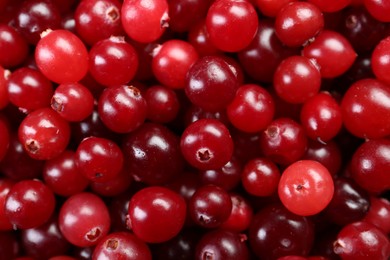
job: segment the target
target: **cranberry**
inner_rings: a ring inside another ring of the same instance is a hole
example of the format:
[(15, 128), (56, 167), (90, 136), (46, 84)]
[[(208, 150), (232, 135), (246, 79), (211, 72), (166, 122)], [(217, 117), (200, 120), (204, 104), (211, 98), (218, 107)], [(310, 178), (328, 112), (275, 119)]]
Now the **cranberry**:
[(372, 54), (371, 62), (372, 64), (372, 68), (375, 75), (378, 79), (384, 82), (389, 85), (390, 83), (390, 77), (386, 71), (388, 71), (390, 67), (390, 37), (386, 37), (388, 38), (385, 38), (381, 41), (379, 43), (375, 48)]
[(186, 204), (183, 198), (178, 194), (166, 188), (156, 186), (143, 189), (136, 193), (131, 199), (129, 205), (129, 226), (137, 237), (146, 242), (151, 243), (157, 243), (164, 242), (172, 238), (178, 234), (184, 224), (186, 213)]
[(390, 221), (389, 223), (390, 215), (390, 201), (386, 199), (382, 198), (374, 197), (372, 196), (370, 199), (370, 207), (366, 215), (363, 220), (369, 223), (373, 224), (383, 231), (386, 235), (390, 233)]
[(0, 57), (0, 65), (6, 68), (13, 67), (21, 64), (27, 58), (28, 54), (28, 45), (25, 39), (12, 27), (5, 24), (0, 24), (0, 51), (2, 54)]
[(390, 9), (390, 3), (386, 2), (388, 1), (378, 0), (364, 0), (363, 2), (365, 7), (372, 16), (376, 19), (382, 22), (390, 22), (390, 18), (387, 15), (387, 14)]

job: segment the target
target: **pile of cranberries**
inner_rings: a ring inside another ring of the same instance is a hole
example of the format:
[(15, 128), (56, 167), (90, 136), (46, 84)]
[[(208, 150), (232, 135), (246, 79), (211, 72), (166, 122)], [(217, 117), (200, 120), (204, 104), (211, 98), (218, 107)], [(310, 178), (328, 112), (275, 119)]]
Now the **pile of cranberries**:
[(386, 260), (390, 257), (390, 0), (12, 0), (0, 0), (0, 258), (7, 260), (137, 259), (186, 260)]

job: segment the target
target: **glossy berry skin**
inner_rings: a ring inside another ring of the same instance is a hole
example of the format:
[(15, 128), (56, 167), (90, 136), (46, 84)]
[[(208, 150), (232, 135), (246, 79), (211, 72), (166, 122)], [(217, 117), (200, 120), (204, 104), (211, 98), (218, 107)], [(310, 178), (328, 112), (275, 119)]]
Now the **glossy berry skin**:
[(322, 13), (318, 7), (310, 3), (306, 2), (293, 2), (284, 6), (277, 14), (275, 21), (275, 31), (278, 37), (285, 45), (293, 47), (298, 47), (304, 44), (309, 40), (314, 37), (323, 29), (324, 25), (324, 19)]
[(197, 60), (189, 70), (186, 77), (185, 92), (191, 103), (198, 106), (207, 111), (215, 112), (226, 108), (228, 104), (232, 101), (239, 86), (239, 84), (236, 76), (227, 62), (223, 58), (216, 56), (206, 56)]
[(374, 225), (380, 229), (386, 234), (390, 234), (390, 201), (384, 198), (377, 197), (371, 196), (370, 201), (370, 208), (363, 220), (363, 221), (368, 222)]
[[(309, 252), (313, 244), (314, 236), (313, 223), (307, 218), (302, 216), (298, 216), (292, 213), (279, 204), (275, 204), (266, 207), (260, 210), (254, 217), (249, 230), (248, 238), (251, 248), (257, 257), (265, 260), (269, 260), (288, 255), (308, 255)], [(275, 250), (268, 250), (271, 248)]]
[(183, 198), (178, 194), (166, 188), (157, 186), (152, 186), (140, 190), (132, 197), (129, 203), (129, 226), (136, 236), (145, 242), (150, 243), (159, 243), (167, 241), (176, 236), (183, 227), (186, 215), (186, 204)]
[(140, 91), (135, 87), (123, 85), (117, 87), (107, 88), (101, 95), (98, 102), (98, 112), (101, 119), (106, 126), (111, 130), (117, 133), (127, 133), (132, 131), (139, 127), (145, 120), (147, 112), (147, 104)]
[(390, 10), (390, 4), (388, 1), (382, 0), (364, 0), (363, 2), (365, 7), (372, 16), (376, 19), (382, 22), (390, 22), (390, 18), (388, 14)]
[(125, 84), (133, 79), (137, 71), (139, 62), (137, 54), (135, 49), (121, 37), (115, 37), (113, 36), (107, 39), (104, 39), (94, 44), (90, 50), (89, 55), (89, 71), (94, 79), (99, 83), (105, 86), (116, 86)]
[(95, 182), (103, 182), (111, 180), (117, 176), (122, 169), (124, 160), (122, 152), (118, 145), (112, 141), (108, 139), (96, 137), (90, 137), (84, 139), (78, 146), (75, 155), (75, 161), (82, 174), (88, 179)]
[(77, 33), (83, 41), (92, 46), (95, 43), (99, 41), (110, 37), (111, 36), (119, 36), (124, 34), (124, 32), (121, 23), (121, 16), (120, 12), (121, 4), (118, 0), (89, 0), (87, 1), (82, 1), (78, 4), (74, 14), (75, 26)]
[(247, 84), (239, 87), (234, 98), (227, 108), (227, 114), (230, 122), (237, 128), (242, 131), (251, 133), (258, 132), (265, 129), (271, 122), (274, 116), (275, 110), (275, 105), (272, 97), (266, 89), (258, 85), (252, 84)]
[(35, 60), (40, 71), (50, 80), (60, 84), (65, 83), (73, 83), (82, 79), (86, 74), (88, 70), (88, 53), (86, 47), (76, 35), (66, 30), (55, 30), (50, 32), (40, 39), (36, 47), (35, 54)]
[(21, 241), (24, 249), (28, 255), (37, 259), (48, 259), (55, 256), (65, 254), (69, 251), (70, 245), (61, 233), (59, 229), (57, 217), (55, 214), (49, 220), (42, 225), (34, 228), (22, 230), (21, 235)]
[(325, 142), (327, 142), (334, 138), (340, 131), (343, 123), (342, 114), (340, 106), (337, 102), (329, 93), (325, 92), (321, 92), (311, 98), (304, 103), (301, 109), (300, 116), (300, 120), (301, 124), (305, 130), (307, 136), (313, 140), (319, 140)]
[(390, 134), (390, 87), (375, 79), (362, 79), (352, 84), (344, 95), (341, 102), (341, 107), (344, 125), (349, 132), (358, 137), (363, 138), (379, 138), (384, 137)]
[(7, 82), (8, 96), (10, 102), (14, 105), (22, 109), (26, 109), (27, 111), (31, 111), (40, 108), (47, 107), (50, 103), (51, 96), (53, 93), (53, 87), (51, 82), (40, 72), (34, 69), (26, 67), (22, 67), (14, 71), (9, 77)]
[(128, 190), (131, 184), (133, 179), (131, 175), (127, 170), (128, 169), (123, 168), (119, 173), (111, 179), (107, 181), (103, 182), (92, 182), (90, 185), (91, 190), (96, 194), (100, 196), (107, 197), (113, 197), (118, 195)]
[(138, 42), (147, 43), (152, 42), (158, 39), (163, 33), (168, 25), (169, 21), (168, 10), (168, 4), (166, 0), (153, 0), (149, 2), (144, 2), (140, 0), (124, 0), (121, 10), (121, 18), (123, 27), (128, 36), (134, 40)]
[(175, 134), (163, 125), (152, 123), (144, 123), (141, 127), (124, 137), (122, 144), (122, 149), (127, 170), (137, 181), (141, 181), (150, 185), (162, 185), (170, 182), (182, 173), (184, 166), (184, 161), (180, 149), (180, 140)]
[(144, 93), (144, 97), (146, 101), (147, 105), (147, 119), (153, 122), (160, 123), (166, 123), (170, 122), (175, 119), (179, 112), (180, 106), (179, 99), (175, 91), (165, 86), (156, 85), (148, 88)]
[(353, 48), (346, 38), (340, 34), (334, 31), (328, 30), (323, 30), (317, 36), (314, 41), (304, 47), (302, 53), (303, 56), (308, 58), (314, 60), (320, 69), (321, 74), (323, 78), (333, 78), (341, 75), (347, 71), (351, 67), (357, 56)]
[(317, 94), (321, 86), (321, 75), (319, 70), (311, 60), (302, 56), (291, 56), (281, 62), (275, 72), (273, 82), (274, 88), (278, 96), (287, 102), (295, 104), (304, 102), (316, 94)]
[(37, 180), (23, 180), (12, 186), (5, 200), (5, 214), (14, 227), (21, 229), (27, 229), (37, 227), (45, 223), (50, 218), (54, 211), (56, 201), (53, 193), (45, 184)]
[(307, 1), (315, 5), (324, 12), (335, 12), (339, 11), (344, 8), (348, 6), (351, 2), (351, 0), (309, 0)]
[(372, 68), (373, 71), (376, 77), (388, 85), (390, 85), (390, 77), (388, 73), (387, 72), (389, 71), (390, 67), (390, 36), (388, 37), (383, 39), (375, 48), (372, 54), (371, 60)]
[(72, 122), (77, 122), (81, 121), (85, 119), (92, 114), (94, 107), (94, 98), (90, 90), (83, 85), (79, 83), (71, 83), (67, 84), (60, 84), (55, 90), (53, 95), (51, 99), (51, 107), (57, 112), (66, 120)]
[(250, 194), (257, 196), (270, 196), (277, 192), (278, 185), (280, 178), (280, 171), (276, 164), (270, 160), (266, 158), (256, 158), (247, 162), (242, 172), (241, 177), (242, 184), (245, 190)]
[(40, 38), (40, 34), (44, 31), (48, 29), (52, 29), (53, 30), (61, 28), (61, 15), (59, 10), (55, 4), (51, 1), (33, 0), (31, 1), (23, 1), (18, 12), (16, 14), (15, 23), (15, 27), (27, 40), (31, 44), (36, 45)]
[(109, 231), (110, 225), (110, 218), (108, 210), (102, 199), (92, 193), (82, 192), (69, 197), (60, 208), (58, 221), (61, 232), (70, 243), (79, 247), (87, 247), (95, 245), (99, 242), (99, 240), (106, 236)]
[(188, 42), (195, 48), (200, 57), (211, 55), (217, 55), (221, 53), (221, 51), (216, 47), (212, 43), (210, 39), (209, 33), (207, 32), (206, 23), (205, 19), (202, 19), (192, 27), (188, 33)]
[(92, 259), (95, 260), (121, 259), (136, 260), (152, 260), (151, 252), (147, 244), (142, 241), (134, 235), (128, 232), (114, 232), (104, 237), (99, 243), (98, 243), (93, 251)]
[(276, 163), (284, 165), (290, 164), (296, 161), (302, 157), (307, 149), (307, 145), (308, 141), (303, 129), (301, 125), (289, 118), (278, 118), (273, 121), (260, 135), (260, 147), (265, 156), (269, 158)]
[(207, 233), (201, 238), (196, 247), (195, 259), (220, 259), (233, 260), (237, 259), (244, 260), (249, 260), (249, 252), (247, 246), (245, 242), (246, 236), (241, 234), (221, 229), (219, 230), (215, 230)]
[(171, 88), (178, 89), (184, 88), (185, 84), (186, 75), (191, 66), (195, 63), (198, 58), (198, 54), (193, 46), (187, 42), (180, 40), (168, 40), (154, 50), (154, 56), (152, 60), (152, 66), (153, 74), (162, 85), (166, 86)]
[[(257, 33), (251, 43), (243, 50), (238, 53), (238, 57), (241, 65), (245, 72), (252, 78), (261, 82), (272, 82), (274, 73), (280, 62), (289, 56), (296, 54), (299, 54), (298, 49), (291, 48), (287, 47), (280, 41), (275, 32), (274, 21), (270, 19), (260, 19)], [(268, 64), (265, 66), (259, 66), (259, 64)]]
[(219, 227), (222, 223), (228, 219), (231, 213), (232, 209), (232, 202), (230, 196), (226, 191), (219, 187), (211, 184), (202, 186), (196, 190), (188, 203), (189, 213), (193, 221), (198, 225), (202, 227), (209, 228), (214, 228)]
[(4, 68), (8, 68), (13, 67), (19, 65), (27, 58), (28, 52), (28, 45), (25, 39), (12, 27), (8, 25), (4, 24), (0, 24), (0, 51), (2, 54), (0, 57), (0, 65), (4, 67)]
[(253, 216), (253, 210), (251, 204), (242, 196), (236, 193), (229, 193), (232, 203), (232, 209), (231, 213), (229, 217), (226, 221), (221, 224), (220, 228), (222, 229), (229, 230), (235, 232), (242, 232), (248, 229), (251, 223)]
[(15, 182), (12, 180), (8, 178), (2, 178), (4, 177), (0, 178), (0, 230), (1, 232), (14, 229), (12, 224), (9, 220), (5, 213), (5, 208), (6, 198), (11, 188), (14, 186)]
[(305, 216), (314, 215), (322, 211), (329, 203), (333, 197), (334, 187), (332, 177), (326, 167), (316, 161), (308, 160), (301, 160), (292, 164), (284, 170), (279, 182), (278, 189), (279, 198), (285, 207), (292, 212), (298, 215)]
[(220, 50), (228, 52), (236, 52), (241, 50), (248, 46), (256, 34), (258, 27), (258, 18), (254, 7), (249, 1), (237, 0), (223, 0), (219, 1), (215, 1), (209, 8), (206, 18), (206, 27), (210, 37), (211, 42)]
[(65, 150), (62, 154), (50, 160), (45, 161), (42, 175), (43, 179), (46, 184), (55, 194), (66, 197), (79, 193), (83, 191), (88, 187), (89, 181), (81, 172), (77, 166), (75, 160), (75, 152), (69, 150)]
[(325, 215), (328, 220), (341, 226), (343, 226), (353, 222), (361, 220), (366, 215), (368, 210), (370, 206), (369, 196), (367, 192), (356, 184), (352, 179), (346, 178), (339, 178), (334, 180), (334, 194), (332, 199), (327, 207), (324, 211)]
[(69, 142), (70, 136), (70, 128), (68, 122), (63, 119), (60, 115), (50, 108), (42, 108), (32, 112), (25, 118), (24, 118), (19, 127), (18, 133), (19, 139), (28, 155), (35, 159), (42, 160), (52, 159), (62, 153), (66, 148)]
[(368, 140), (357, 148), (352, 157), (349, 169), (352, 177), (359, 185), (368, 191), (376, 193), (384, 192), (390, 188), (390, 182), (388, 173), (390, 169), (390, 160), (388, 153), (390, 150), (390, 140), (386, 139), (376, 139), (374, 140)]
[(196, 168), (205, 170), (222, 168), (230, 159), (233, 153), (233, 142), (228, 129), (219, 121), (215, 119), (200, 119), (187, 127), (184, 131), (181, 137), (180, 147), (183, 155), (187, 162)]
[(295, 2), (297, 0), (255, 0), (254, 2), (256, 6), (261, 12), (263, 14), (266, 16), (273, 17), (275, 17), (282, 8), (286, 5), (291, 2)]
[(354, 260), (373, 259), (384, 260), (389, 259), (390, 255), (390, 242), (388, 237), (380, 230), (372, 224), (366, 222), (360, 221), (361, 222), (356, 222), (343, 227), (341, 231), (340, 231), (334, 244), (334, 252), (338, 255), (344, 260)]

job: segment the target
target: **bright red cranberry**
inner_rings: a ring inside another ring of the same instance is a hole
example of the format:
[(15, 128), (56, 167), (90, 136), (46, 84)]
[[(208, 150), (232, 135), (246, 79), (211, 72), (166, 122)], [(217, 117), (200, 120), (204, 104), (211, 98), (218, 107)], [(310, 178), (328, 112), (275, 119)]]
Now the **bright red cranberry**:
[(278, 167), (270, 160), (266, 158), (256, 158), (247, 162), (242, 172), (241, 177), (242, 184), (245, 190), (249, 193), (255, 196), (270, 196), (276, 193), (278, 185), (280, 178), (280, 171)]
[(21, 123), (18, 132), (19, 139), (29, 156), (35, 159), (42, 160), (52, 159), (62, 153), (66, 148), (69, 142), (70, 136), (70, 128), (68, 123), (60, 115), (50, 108), (42, 108), (31, 112)]
[(205, 17), (209, 8), (213, 1), (211, 0), (194, 0), (196, 1), (188, 0), (168, 0), (169, 10), (169, 27), (172, 31), (179, 32), (183, 32), (188, 31), (198, 22), (204, 17)]
[(75, 122), (81, 121), (85, 119), (92, 114), (94, 107), (94, 98), (90, 90), (83, 85), (79, 83), (71, 83), (67, 84), (62, 84), (58, 86), (55, 90), (53, 95), (51, 99), (51, 107), (56, 111), (65, 119), (72, 122), (77, 121)]
[(35, 54), (35, 58), (37, 65), (43, 74), (49, 79), (57, 83), (73, 83), (82, 79), (86, 74), (88, 70), (88, 53), (86, 47), (76, 35), (66, 30), (55, 30), (49, 32), (41, 38), (36, 47)]
[(162, 35), (165, 30), (169, 25), (168, 4), (166, 0), (151, 0), (146, 2), (141, 0), (124, 0), (121, 10), (121, 16), (122, 24), (128, 36), (134, 40), (139, 42), (148, 43), (157, 40)]
[(8, 96), (10, 102), (14, 105), (22, 109), (29, 111), (35, 110), (39, 108), (47, 107), (50, 103), (50, 100), (53, 93), (53, 87), (51, 82), (40, 72), (34, 69), (26, 67), (22, 67), (14, 71), (9, 77), (7, 82)]
[(28, 45), (25, 39), (12, 27), (5, 24), (0, 24), (0, 53), (3, 53), (0, 57), (0, 65), (6, 68), (14, 67), (21, 64), (27, 58), (28, 52)]
[(369, 196), (367, 192), (356, 184), (352, 179), (346, 178), (338, 178), (334, 180), (334, 192), (333, 197), (326, 209), (324, 211), (325, 215), (328, 220), (341, 226), (360, 220), (366, 215), (368, 210), (370, 206)]
[(142, 241), (134, 235), (130, 233), (126, 232), (114, 232), (104, 237), (96, 246), (93, 252), (92, 258), (93, 260), (106, 259), (111, 259), (146, 260), (152, 260), (151, 252), (147, 244)]
[(341, 130), (343, 121), (342, 114), (340, 106), (337, 102), (328, 92), (322, 92), (312, 97), (304, 103), (301, 109), (300, 118), (301, 124), (305, 130), (308, 137), (314, 140), (318, 140), (320, 141), (327, 142), (334, 138)]
[(372, 224), (365, 222), (356, 222), (346, 226), (342, 228), (337, 237), (337, 239), (334, 243), (334, 252), (338, 255), (344, 260), (356, 260), (371, 259), (384, 260), (389, 259), (390, 255), (390, 241), (388, 237), (380, 230)]
[(67, 150), (58, 156), (52, 159), (45, 161), (43, 172), (43, 178), (47, 186), (56, 194), (67, 197), (81, 192), (85, 190), (89, 184), (89, 180), (83, 175), (77, 166), (75, 162), (75, 152)]
[(119, 36), (124, 34), (121, 22), (121, 13), (120, 15), (121, 3), (117, 0), (88, 0), (86, 1), (82, 1), (78, 4), (74, 14), (75, 25), (77, 33), (83, 41), (90, 45), (92, 45), (99, 41), (110, 37), (111, 36)]
[(238, 57), (241, 65), (245, 72), (252, 78), (261, 82), (272, 82), (274, 73), (279, 63), (287, 57), (298, 53), (298, 49), (295, 49), (287, 47), (279, 40), (275, 32), (274, 25), (274, 21), (269, 19), (260, 19), (257, 34), (249, 45), (243, 50), (238, 53)]
[(8, 79), (9, 75), (10, 74), (8, 70), (5, 70), (0, 64), (0, 110), (6, 107), (9, 101), (8, 97), (7, 84)]
[(200, 107), (205, 110), (214, 112), (225, 109), (230, 102), (232, 101), (239, 86), (237, 78), (227, 62), (222, 58), (215, 56), (207, 56), (199, 59), (194, 64), (189, 70), (186, 77), (185, 93), (192, 103)]
[[(249, 241), (251, 248), (257, 257), (267, 260), (276, 259), (279, 257), (287, 255), (308, 255), (313, 244), (314, 240), (314, 230), (312, 221), (306, 217), (296, 215), (285, 209), (282, 205), (276, 204), (261, 209), (254, 217), (249, 230)], [(271, 248), (274, 250), (269, 250)]]
[(232, 259), (249, 260), (249, 252), (247, 246), (245, 242), (247, 239), (245, 235), (240, 234), (225, 230), (221, 229), (208, 232), (201, 238), (196, 247), (196, 251), (195, 255), (196, 259), (219, 259), (234, 260)]
[(390, 234), (390, 202), (388, 199), (377, 197), (371, 196), (370, 201), (370, 207), (366, 215), (363, 220), (364, 221), (373, 224), (380, 229), (386, 234)]
[(202, 170), (217, 169), (222, 167), (231, 159), (233, 152), (233, 142), (229, 132), (225, 125), (219, 121), (214, 119), (202, 119), (193, 123), (186, 128), (181, 137), (180, 147), (184, 157), (188, 163), (197, 168)]
[(275, 31), (278, 37), (282, 42), (288, 46), (297, 47), (303, 45), (312, 38), (316, 36), (324, 27), (324, 19), (321, 11), (316, 5), (306, 2), (293, 2), (284, 6), (277, 14), (275, 22)]
[(177, 116), (179, 112), (180, 106), (179, 100), (176, 93), (172, 90), (164, 86), (156, 85), (147, 89), (144, 95), (147, 105), (147, 119), (153, 122), (160, 123), (167, 123), (173, 121)]
[(379, 138), (384, 137), (390, 134), (390, 87), (375, 79), (364, 79), (356, 82), (349, 88), (342, 98), (341, 106), (344, 125), (349, 132), (358, 137), (363, 138)]
[(383, 39), (375, 48), (372, 54), (371, 63), (372, 69), (376, 77), (387, 84), (390, 85), (390, 76), (388, 72), (390, 69), (390, 36), (388, 37)]
[(310, 160), (302, 160), (294, 163), (284, 170), (281, 177), (278, 187), (278, 193), (281, 201), (286, 208), (297, 215), (305, 216), (314, 215), (322, 211), (329, 203), (333, 197), (334, 187), (332, 177), (327, 168), (318, 162)]
[(110, 225), (110, 218), (108, 210), (102, 199), (92, 193), (82, 192), (84, 193), (79, 193), (72, 196), (67, 199), (60, 209), (59, 214), (59, 227), (63, 235), (70, 243), (79, 247), (86, 247), (96, 245), (102, 238), (106, 236), (109, 231)]
[(131, 81), (134, 77), (138, 68), (138, 57), (135, 49), (121, 37), (115, 37), (113, 36), (109, 38), (101, 40), (93, 45), (89, 53), (89, 71), (95, 80), (99, 83), (106, 86), (116, 86), (125, 84)]
[(29, 0), (22, 3), (19, 10), (16, 15), (15, 22), (15, 27), (26, 39), (30, 43), (36, 45), (40, 38), (40, 34), (44, 31), (48, 29), (53, 29), (51, 30), (59, 29), (61, 25), (61, 15), (56, 5), (52, 1), (38, 0)]
[(184, 165), (184, 161), (180, 149), (179, 138), (170, 130), (163, 125), (152, 123), (144, 123), (141, 127), (126, 136), (125, 137), (122, 143), (122, 148), (128, 173), (132, 175), (135, 180), (144, 182), (150, 185), (160, 185), (165, 184), (171, 181), (182, 173)]
[(232, 202), (232, 209), (231, 213), (229, 217), (226, 221), (221, 224), (220, 228), (222, 229), (229, 230), (235, 232), (242, 232), (248, 229), (251, 223), (253, 216), (253, 211), (252, 207), (248, 201), (244, 197), (240, 195), (235, 193), (231, 193), (230, 195)]
[(376, 19), (382, 22), (390, 22), (390, 18), (388, 14), (390, 10), (390, 4), (388, 1), (384, 0), (364, 0), (363, 2), (365, 7), (372, 16)]
[(318, 161), (327, 168), (331, 175), (335, 177), (341, 168), (342, 164), (342, 156), (341, 151), (338, 144), (334, 141), (330, 141), (326, 142), (327, 143), (311, 140), (310, 139), (305, 155), (301, 159)]
[(43, 183), (37, 180), (23, 180), (12, 186), (7, 195), (5, 203), (5, 213), (11, 223), (17, 228), (24, 229), (35, 228), (45, 223), (50, 218), (54, 211), (55, 207), (55, 197), (51, 190)]
[(266, 89), (258, 85), (252, 84), (247, 84), (239, 87), (234, 98), (227, 108), (227, 114), (231, 123), (240, 130), (246, 132), (258, 132), (264, 130), (271, 122), (274, 116), (275, 106), (273, 99)]
[(160, 83), (168, 87), (173, 88), (180, 89), (185, 87), (186, 75), (190, 68), (198, 59), (198, 55), (194, 47), (190, 44), (184, 41), (180, 40), (173, 39), (165, 42), (160, 46), (156, 47), (154, 51), (154, 56), (152, 62), (152, 69), (154, 75)]
[(390, 169), (390, 157), (388, 156), (390, 152), (390, 139), (377, 139), (375, 140), (368, 140), (357, 148), (354, 153), (350, 165), (350, 171), (351, 175), (358, 184), (365, 189), (371, 192), (378, 193), (386, 191), (390, 188), (390, 180), (388, 176)]
[(260, 12), (266, 16), (273, 17), (275, 17), (282, 8), (286, 5), (291, 2), (295, 2), (297, 0), (254, 0), (254, 2), (260, 11)]
[(209, 8), (206, 19), (206, 26), (212, 43), (220, 50), (230, 52), (236, 52), (241, 50), (248, 46), (255, 36), (258, 28), (258, 17), (255, 9), (249, 1), (239, 0), (222, 0), (220, 1), (215, 1)]
[(37, 259), (48, 259), (55, 256), (59, 255), (66, 254), (70, 247), (69, 243), (66, 240), (59, 230), (58, 221), (56, 215), (54, 215), (44, 224), (38, 227), (22, 230), (21, 235), (22, 244), (24, 249), (28, 255), (33, 257)]
[(189, 209), (189, 213), (193, 221), (198, 225), (202, 227), (210, 228), (214, 228), (218, 227), (229, 218), (232, 210), (232, 201), (229, 194), (221, 188), (215, 185), (203, 185), (195, 191), (188, 204)]
[(278, 96), (287, 102), (295, 104), (296, 103), (302, 103), (319, 92), (321, 85), (321, 75), (319, 70), (311, 60), (302, 56), (291, 56), (282, 61), (277, 68), (274, 75), (273, 85)]
[(147, 103), (141, 94), (140, 90), (135, 87), (124, 85), (116, 87), (108, 88), (107, 87), (100, 97), (98, 103), (98, 107), (99, 115), (104, 124), (111, 130), (118, 133), (127, 133), (136, 129), (144, 122), (147, 112)]
[(0, 233), (7, 230), (11, 230), (13, 229), (13, 225), (12, 224), (8, 218), (5, 213), (6, 208), (5, 207), (6, 202), (6, 198), (9, 192), (14, 185), (16, 183), (10, 179), (6, 178), (0, 178)]
[(122, 169), (124, 161), (123, 155), (121, 150), (118, 145), (114, 142), (108, 139), (96, 137), (90, 137), (83, 140), (78, 146), (75, 155), (75, 162), (81, 173), (88, 179), (92, 181), (99, 182), (104, 182), (115, 178), (119, 173)]
[(323, 78), (333, 78), (341, 75), (347, 71), (351, 67), (357, 56), (353, 48), (346, 38), (340, 34), (334, 31), (324, 30), (318, 34), (314, 41), (304, 47), (302, 52), (303, 56), (313, 60), (319, 68)]
[(202, 184), (213, 184), (218, 186), (228, 191), (233, 189), (239, 185), (241, 178), (241, 164), (236, 158), (232, 157), (231, 160), (219, 169), (215, 169), (200, 171), (198, 173)]
[(335, 12), (339, 11), (344, 8), (348, 6), (351, 2), (351, 0), (307, 0), (311, 3), (315, 5), (324, 12)]
[(304, 131), (303, 127), (293, 120), (288, 118), (278, 118), (273, 121), (268, 126), (260, 135), (260, 147), (266, 157), (270, 158), (273, 162), (285, 165), (291, 164), (301, 158), (304, 154), (307, 148), (308, 141)]
[(137, 237), (146, 242), (151, 243), (159, 243), (167, 241), (177, 235), (183, 227), (186, 215), (186, 204), (183, 198), (178, 194), (164, 187), (155, 186), (142, 189), (131, 198), (129, 205), (129, 226)]

